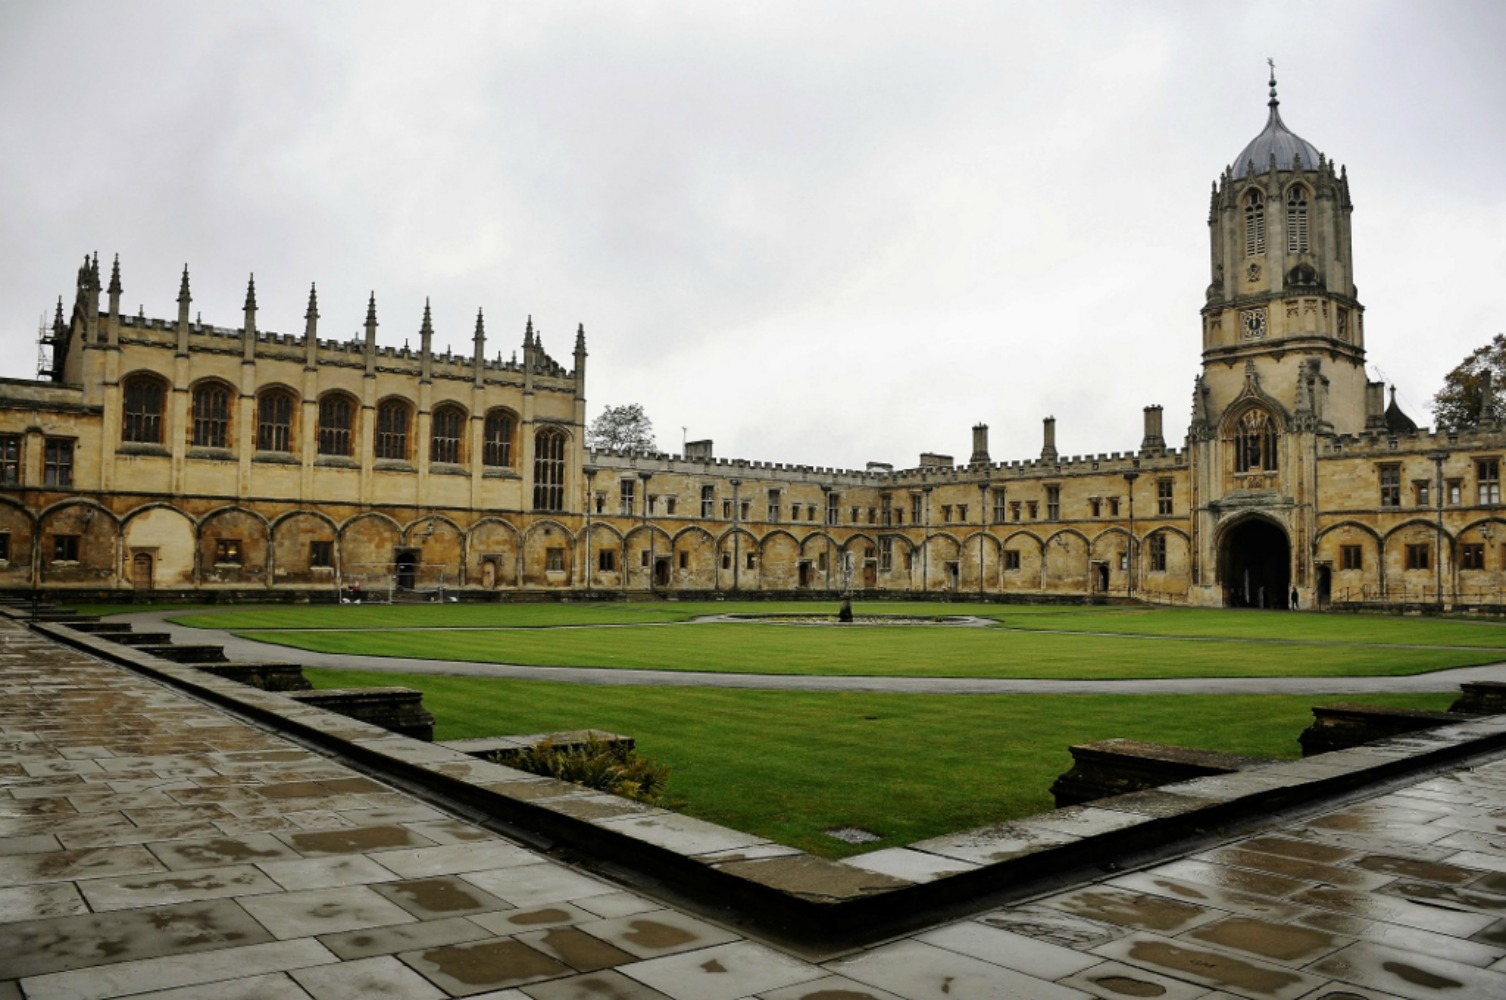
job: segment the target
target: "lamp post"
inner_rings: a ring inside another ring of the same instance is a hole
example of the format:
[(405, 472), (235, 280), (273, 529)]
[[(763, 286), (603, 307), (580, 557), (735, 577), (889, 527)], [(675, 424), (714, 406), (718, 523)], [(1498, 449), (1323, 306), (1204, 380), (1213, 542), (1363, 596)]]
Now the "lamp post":
[(1436, 551), (1436, 577), (1437, 599), (1441, 611), (1444, 605), (1443, 578), (1444, 511), (1444, 482), (1443, 463), (1450, 456), (1448, 451), (1433, 451), (1426, 456), (1435, 462), (1437, 524)]
[(1126, 592), (1127, 598), (1133, 596), (1137, 563), (1136, 541), (1134, 523), (1134, 502), (1133, 487), (1140, 474), (1136, 471), (1130, 471), (1123, 474), (1127, 487), (1129, 526), (1128, 558)]
[(652, 473), (647, 471), (640, 471), (638, 475), (642, 485), (641, 507), (642, 511), (642, 522), (648, 535), (649, 546), (648, 553), (648, 589), (652, 592), (654, 588), (655, 561), (653, 532), (648, 523), (648, 488)]
[(584, 549), (586, 591), (589, 597), (593, 584), (591, 563), (592, 559), (591, 542), (591, 517), (594, 504), (594, 479), (599, 470), (595, 467), (585, 466), (583, 471), (587, 479), (587, 492), (585, 500), (586, 516), (585, 544)]
[(985, 480), (978, 484), (980, 493), (979, 508), (980, 521), (979, 542), (979, 576), (978, 587), (980, 599), (983, 597), (985, 588), (984, 580), (985, 552), (984, 539), (987, 523), (987, 502), (989, 483)]

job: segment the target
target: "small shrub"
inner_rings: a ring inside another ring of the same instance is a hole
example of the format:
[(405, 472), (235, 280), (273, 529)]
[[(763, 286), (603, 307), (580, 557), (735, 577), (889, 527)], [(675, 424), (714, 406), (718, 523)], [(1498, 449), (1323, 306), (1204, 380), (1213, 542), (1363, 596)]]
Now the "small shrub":
[(527, 772), (558, 779), (643, 802), (658, 803), (669, 777), (669, 768), (630, 749), (624, 750), (590, 736), (584, 743), (563, 745), (548, 738), (508, 761), (508, 765)]

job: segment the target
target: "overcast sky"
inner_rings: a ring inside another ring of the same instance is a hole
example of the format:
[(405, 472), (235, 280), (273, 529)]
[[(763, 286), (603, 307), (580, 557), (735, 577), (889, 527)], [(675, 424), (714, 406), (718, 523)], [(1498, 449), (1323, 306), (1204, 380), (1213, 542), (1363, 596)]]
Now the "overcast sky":
[(437, 348), (468, 352), (477, 308), (485, 309), (489, 355), (515, 351), (530, 313), (549, 352), (567, 366), (577, 323), (587, 328), (589, 415), (612, 403), (643, 402), (667, 452), (683, 439), (714, 438), (718, 456), (854, 467), (874, 459), (909, 468), (923, 449), (969, 457), (971, 425), (989, 423), (995, 461), (1038, 454), (1041, 417), (1055, 414), (1064, 455), (1136, 448), (1145, 404), (1164, 404), (1167, 439), (1179, 443), (1187, 425), (1208, 270), (1209, 185), (1266, 121), (1266, 57), (1276, 58), (1282, 113), (1288, 127), (1349, 168), (1354, 204), (1354, 249), (1373, 377), (1385, 377), (1420, 424), (1445, 371), (1506, 324), (1506, 3), (1472, 3), (823, 3), (148, 3), (0, 2), (0, 375), (33, 376), (38, 322), (72, 286), (84, 253), (121, 257), (124, 311), (171, 318), (184, 262), (204, 322), (239, 327), (248, 274), (256, 273), (260, 329), (301, 334), (309, 283), (318, 283), (322, 337), (355, 336), (375, 291), (382, 344), (415, 346), (425, 298), (432, 298)]

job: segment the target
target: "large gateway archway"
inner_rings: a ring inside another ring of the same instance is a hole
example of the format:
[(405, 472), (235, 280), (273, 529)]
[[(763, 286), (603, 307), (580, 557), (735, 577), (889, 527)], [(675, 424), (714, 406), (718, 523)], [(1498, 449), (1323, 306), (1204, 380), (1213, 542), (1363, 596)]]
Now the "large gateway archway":
[(1286, 608), (1290, 586), (1290, 545), (1285, 531), (1272, 522), (1256, 517), (1243, 522), (1227, 530), (1219, 554), (1220, 580), (1224, 594), (1226, 607)]

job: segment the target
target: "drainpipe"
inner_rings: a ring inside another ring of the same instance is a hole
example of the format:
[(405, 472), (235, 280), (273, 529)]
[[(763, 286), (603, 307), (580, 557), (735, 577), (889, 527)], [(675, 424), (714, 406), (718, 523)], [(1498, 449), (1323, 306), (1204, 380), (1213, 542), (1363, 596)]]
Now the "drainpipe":
[(648, 575), (647, 582), (649, 591), (653, 593), (654, 585), (655, 562), (654, 545), (654, 535), (648, 523), (648, 490), (652, 472), (640, 471), (638, 475), (642, 486), (641, 495), (642, 522), (648, 535), (649, 544)]
[(593, 582), (592, 575), (593, 571), (592, 566), (591, 516), (594, 503), (594, 479), (598, 471), (596, 467), (587, 466), (582, 469), (586, 476), (588, 489), (585, 502), (586, 512), (586, 524), (584, 554), (585, 568), (584, 576), (588, 596), (591, 591)]
[(987, 503), (989, 484), (986, 480), (979, 483), (980, 498), (979, 503), (980, 524), (979, 543), (979, 592), (980, 600), (984, 595), (984, 569), (985, 559), (984, 536), (987, 524)]
[(1134, 523), (1134, 505), (1133, 486), (1139, 475), (1137, 470), (1123, 473), (1127, 485), (1129, 528), (1128, 568), (1126, 590), (1127, 598), (1133, 596), (1137, 567), (1137, 550)]
[(732, 590), (735, 595), (739, 591), (740, 551), (739, 523), (740, 519), (739, 496), (740, 479), (734, 478), (729, 481), (733, 489), (732, 519), (734, 547), (733, 560), (733, 581)]
[(1435, 451), (1426, 456), (1435, 462), (1436, 482), (1437, 531), (1436, 548), (1436, 575), (1437, 597), (1440, 612), (1444, 607), (1443, 572), (1444, 515), (1444, 482), (1443, 463), (1449, 456), (1448, 451)]

